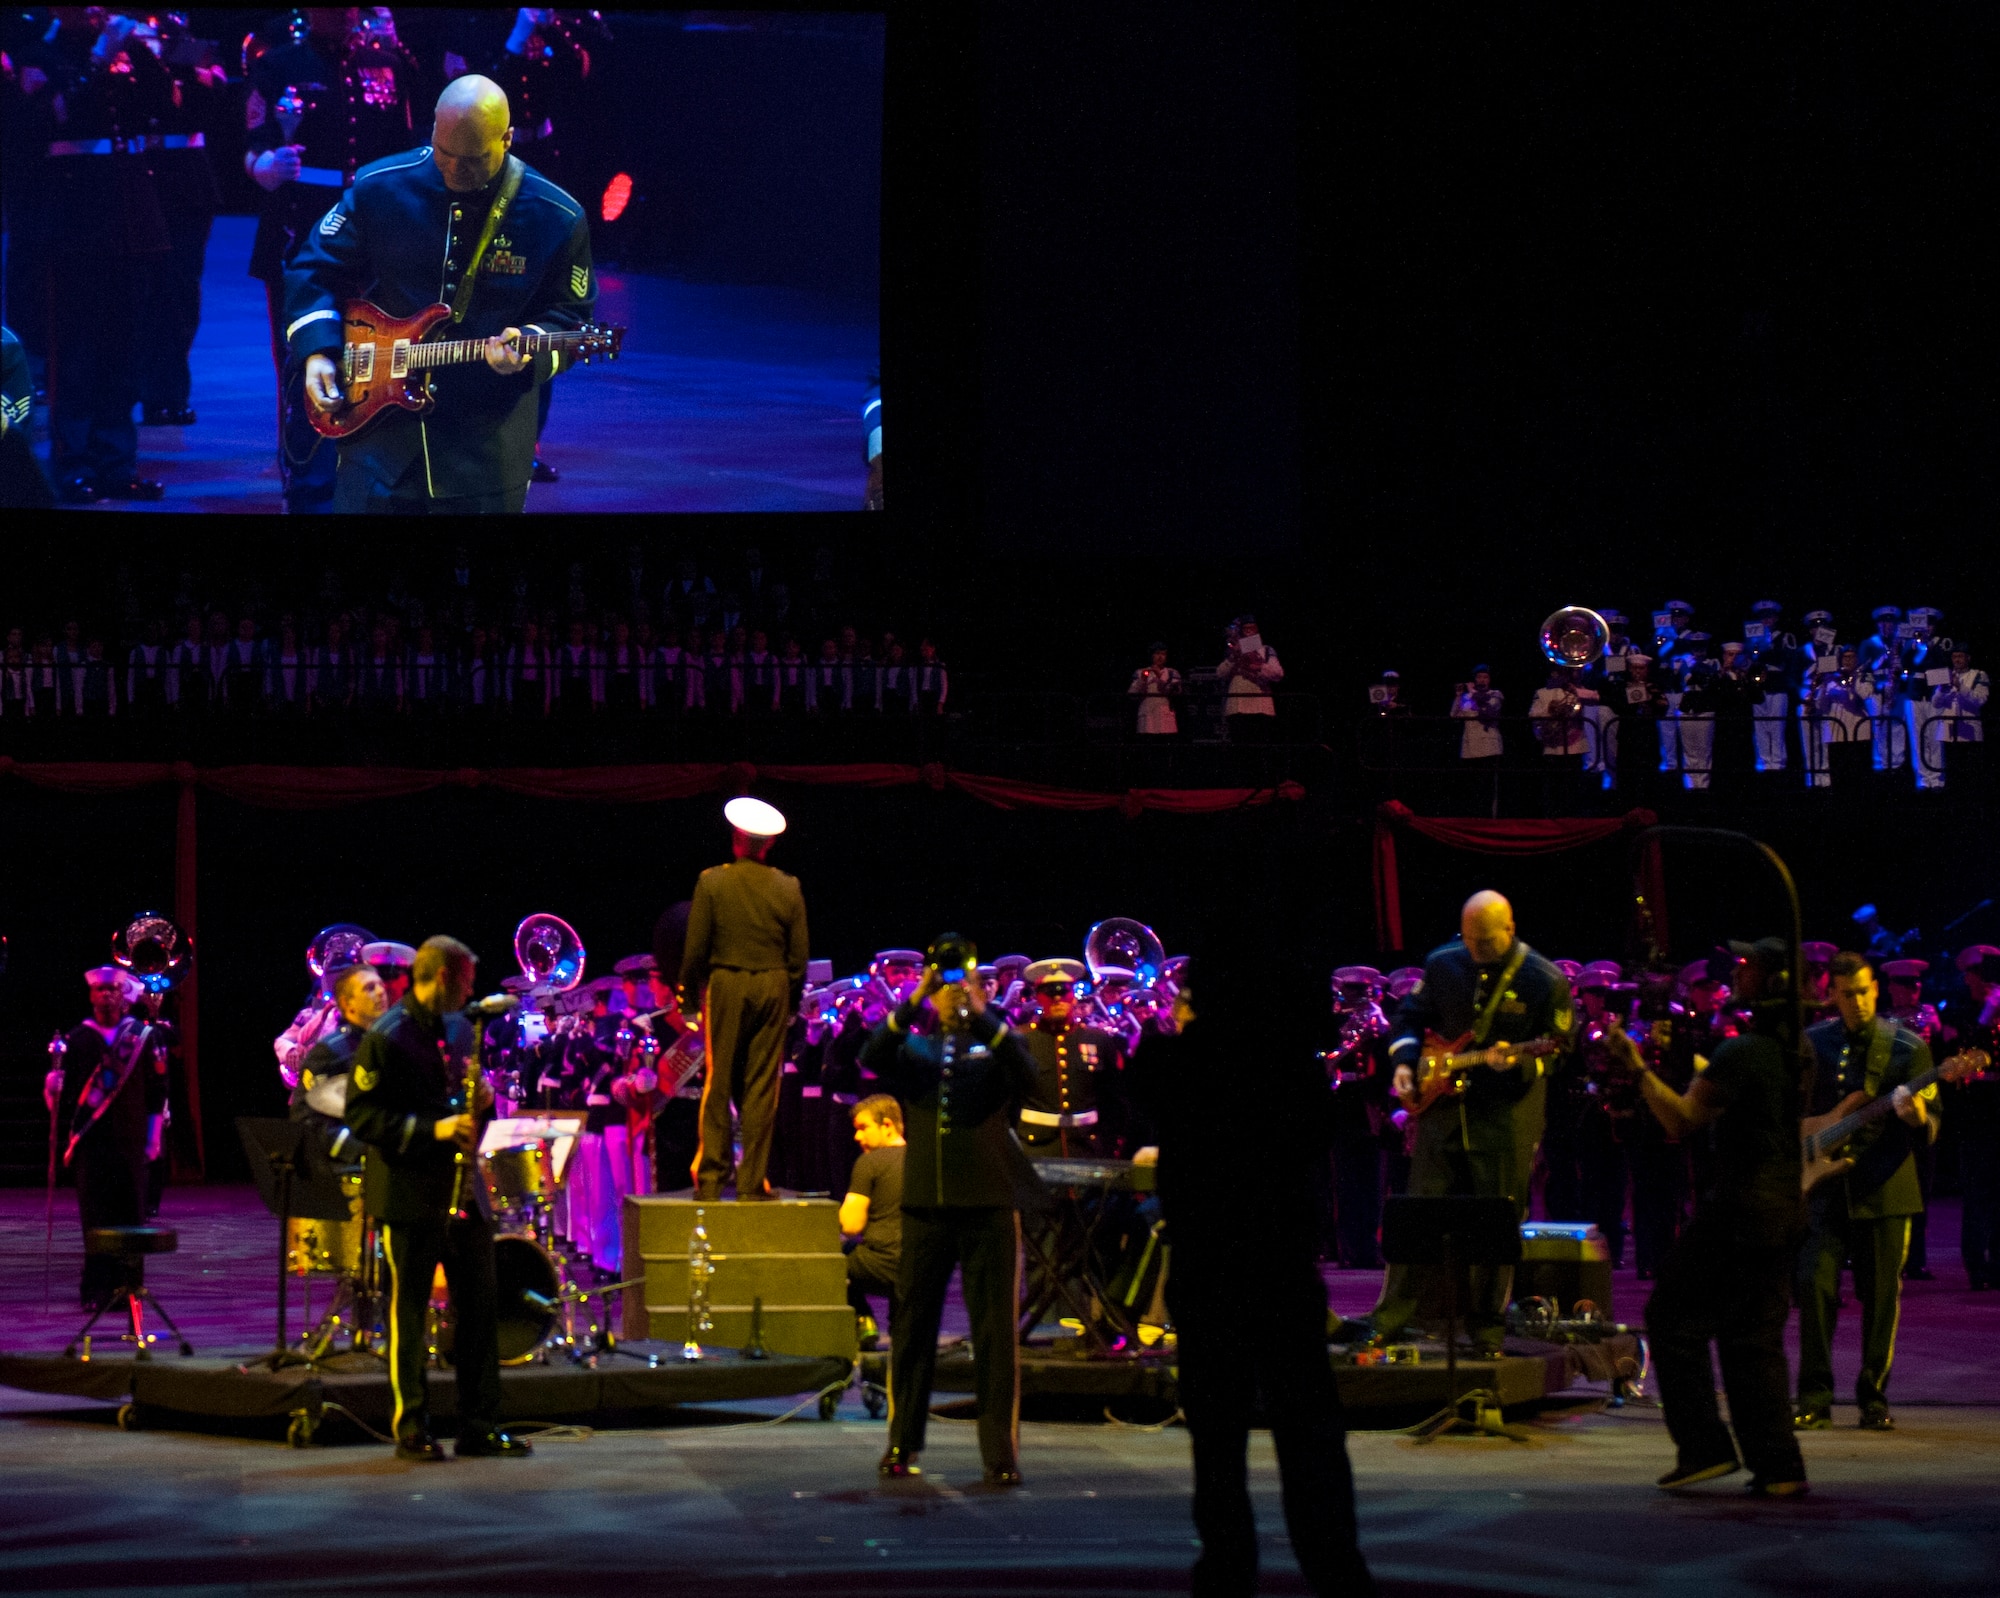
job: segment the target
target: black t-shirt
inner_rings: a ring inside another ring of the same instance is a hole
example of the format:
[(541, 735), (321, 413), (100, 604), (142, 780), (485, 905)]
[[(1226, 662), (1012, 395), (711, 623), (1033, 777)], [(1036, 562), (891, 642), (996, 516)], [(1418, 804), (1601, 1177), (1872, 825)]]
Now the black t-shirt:
[(1776, 1039), (1755, 1034), (1727, 1040), (1718, 1050), (1704, 1076), (1723, 1103), (1713, 1131), (1714, 1158), (1709, 1185), (1699, 1198), (1699, 1211), (1730, 1226), (1741, 1244), (1778, 1247), (1794, 1240), (1804, 1228), (1801, 1191), (1800, 1106), (1796, 1080)]
[(900, 1258), (902, 1196), (905, 1147), (897, 1146), (863, 1150), (856, 1161), (848, 1182), (848, 1194), (866, 1197), (870, 1204), (865, 1228), (853, 1252), (892, 1274)]

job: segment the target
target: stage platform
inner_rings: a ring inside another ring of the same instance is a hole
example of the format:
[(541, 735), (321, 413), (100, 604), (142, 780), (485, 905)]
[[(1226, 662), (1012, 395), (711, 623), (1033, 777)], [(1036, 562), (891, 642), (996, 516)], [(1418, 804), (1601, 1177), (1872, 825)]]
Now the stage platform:
[[(121, 1406), (122, 1426), (170, 1417), (177, 1424), (285, 1419), (292, 1424), (292, 1441), (309, 1442), (331, 1407), (379, 1433), (388, 1431), (393, 1413), (390, 1385), (382, 1362), (364, 1354), (337, 1354), (314, 1370), (299, 1365), (273, 1371), (258, 1362), (263, 1356), (188, 1357), (157, 1351), (143, 1362), (127, 1352), (97, 1354), (88, 1361), (60, 1355), (0, 1354), (0, 1385)], [(706, 1350), (701, 1361), (684, 1361), (679, 1346), (635, 1342), (627, 1354), (599, 1356), (591, 1366), (558, 1357), (547, 1363), (502, 1369), (502, 1420), (568, 1421), (641, 1420), (682, 1405), (807, 1396), (844, 1387), (853, 1369), (847, 1360), (773, 1355), (752, 1361), (733, 1350)], [(426, 1381), (433, 1416), (447, 1429), (457, 1416), (453, 1372), (434, 1369)]]
[[(1357, 1425), (1379, 1424), (1413, 1411), (1432, 1412), (1458, 1397), (1480, 1390), (1494, 1391), (1503, 1409), (1535, 1405), (1575, 1390), (1580, 1382), (1630, 1381), (1640, 1373), (1644, 1357), (1637, 1337), (1629, 1333), (1610, 1335), (1599, 1343), (1569, 1345), (1510, 1338), (1500, 1360), (1459, 1360), (1453, 1385), (1440, 1343), (1419, 1343), (1417, 1361), (1357, 1365), (1338, 1346), (1328, 1350), (1343, 1405)], [(1089, 1359), (1069, 1356), (1030, 1344), (1022, 1350), (1020, 1368), (1024, 1405), (1039, 1400), (1100, 1405), (1124, 1400), (1158, 1404), (1170, 1412), (1177, 1400), (1177, 1375), (1172, 1352), (1150, 1352), (1129, 1358)], [(938, 1393), (971, 1393), (974, 1389), (973, 1360), (965, 1344), (940, 1349), (933, 1388)], [(868, 1351), (860, 1359), (862, 1379), (878, 1386), (886, 1383), (888, 1354)]]

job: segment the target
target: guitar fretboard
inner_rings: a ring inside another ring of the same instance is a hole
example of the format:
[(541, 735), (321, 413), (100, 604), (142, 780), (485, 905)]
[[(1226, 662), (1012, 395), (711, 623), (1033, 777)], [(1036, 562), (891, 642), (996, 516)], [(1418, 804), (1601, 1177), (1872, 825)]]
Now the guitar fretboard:
[[(483, 361), (485, 357), (485, 342), (482, 338), (413, 345), (408, 351), (408, 364), (412, 369)], [(515, 348), (524, 356), (532, 356), (546, 351), (568, 349), (584, 336), (577, 332), (533, 333), (524, 332), (518, 337)]]
[[(1836, 1147), (1868, 1123), (1893, 1109), (1894, 1101), (1892, 1095), (1883, 1095), (1828, 1126), (1808, 1139), (1807, 1157), (1811, 1158), (1826, 1150)], [(1933, 1068), (1906, 1083), (1913, 1095), (1921, 1092), (1940, 1080), (1941, 1071)]]

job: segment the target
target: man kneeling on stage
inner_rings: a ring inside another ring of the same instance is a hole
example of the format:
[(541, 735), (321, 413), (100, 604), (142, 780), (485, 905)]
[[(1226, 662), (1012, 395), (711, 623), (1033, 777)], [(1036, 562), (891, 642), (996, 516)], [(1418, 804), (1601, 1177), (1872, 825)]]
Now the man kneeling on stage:
[(873, 1094), (857, 1103), (852, 1111), (853, 1139), (862, 1151), (853, 1168), (838, 1215), (842, 1236), (855, 1241), (847, 1256), (848, 1301), (858, 1317), (863, 1349), (874, 1348), (878, 1334), (870, 1300), (879, 1296), (889, 1300), (888, 1322), (895, 1324), (896, 1283), (901, 1259), (903, 1169), (906, 1143), (902, 1108), (890, 1094)]
[[(884, 1477), (920, 1475), (916, 1458), (924, 1445), (944, 1297), (954, 1266), (960, 1266), (973, 1343), (979, 1446), (989, 1485), (1018, 1486), (1018, 1350), (1015, 1317), (1019, 1300), (1020, 1194), (1034, 1191), (1035, 1177), (1010, 1130), (1011, 1106), (1034, 1085), (1034, 1065), (1017, 1038), (988, 1004), (972, 944), (954, 933), (933, 941), (917, 991), (872, 1031), (859, 1059), (903, 1102), (908, 1143), (904, 1161), (902, 1251), (891, 1358), (888, 1447), (878, 1467)], [(926, 1036), (910, 1031), (926, 1002), (936, 1017), (937, 1029)]]
[(476, 1152), (480, 1120), (493, 1101), (483, 1079), (474, 1079), (471, 1103), (463, 1102), (473, 1032), (462, 1011), (472, 995), (476, 955), (459, 941), (439, 935), (417, 950), (409, 995), (374, 1024), (355, 1053), (346, 1102), (346, 1120), (354, 1135), (367, 1144), (363, 1191), (367, 1212), (378, 1221), (390, 1275), (389, 1362), (398, 1458), (441, 1461), (445, 1452), (431, 1432), (425, 1383), (425, 1321), (434, 1275), (441, 1262), (452, 1298), (459, 1456), (525, 1455), (531, 1447), (498, 1427), (500, 1401), (492, 1234)]

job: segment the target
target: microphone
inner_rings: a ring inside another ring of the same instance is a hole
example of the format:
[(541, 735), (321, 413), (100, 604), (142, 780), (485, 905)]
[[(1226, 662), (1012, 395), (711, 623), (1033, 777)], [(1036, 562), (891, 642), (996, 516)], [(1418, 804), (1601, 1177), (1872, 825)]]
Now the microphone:
[(490, 1019), (511, 1012), (519, 1007), (520, 1001), (517, 995), (502, 993), (492, 995), (468, 1004), (462, 1013), (469, 1017)]

